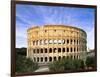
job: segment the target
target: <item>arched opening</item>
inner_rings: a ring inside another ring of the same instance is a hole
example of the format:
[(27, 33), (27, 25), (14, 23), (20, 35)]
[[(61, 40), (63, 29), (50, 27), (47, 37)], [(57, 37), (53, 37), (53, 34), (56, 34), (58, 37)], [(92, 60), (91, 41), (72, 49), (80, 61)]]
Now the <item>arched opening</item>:
[(72, 44), (73, 40), (71, 38), (70, 44)]
[(37, 57), (37, 62), (39, 62), (39, 57)]
[(59, 62), (61, 60), (61, 56), (59, 56), (58, 58)]
[(78, 39), (77, 41), (77, 46), (78, 44)]
[(77, 53), (78, 51), (78, 46), (77, 48)]
[(47, 48), (45, 48), (45, 53), (47, 53)]
[(44, 46), (46, 43), (46, 38), (44, 41)]
[(74, 44), (75, 46), (76, 42), (74, 39)]
[(38, 40), (38, 45), (40, 45), (40, 40)]
[(45, 40), (45, 44), (48, 44), (48, 40)]
[(49, 44), (53, 44), (53, 40), (49, 40)]
[(67, 39), (67, 44), (69, 44), (69, 39)]
[(62, 40), (63, 44), (65, 44), (65, 40)]
[(36, 40), (36, 45), (38, 45), (38, 40)]
[(56, 57), (54, 57), (54, 61), (56, 61)]
[(69, 48), (67, 48), (67, 52), (69, 52)]
[(33, 45), (35, 45), (35, 41), (33, 41)]
[(74, 53), (76, 50), (76, 48), (74, 48)]
[(42, 45), (42, 40), (40, 40), (40, 45)]
[(47, 62), (47, 57), (45, 57), (45, 62)]
[(65, 48), (63, 48), (63, 52), (65, 52)]
[(74, 60), (76, 58), (74, 54)]
[(43, 57), (41, 57), (41, 62), (43, 62)]
[(62, 52), (61, 51), (61, 48), (58, 48), (58, 53)]
[(52, 57), (49, 57), (49, 62), (53, 61), (52, 60)]
[(65, 56), (61, 57), (64, 59), (65, 59)]
[(62, 42), (63, 41), (59, 39), (58, 42), (58, 44), (61, 44)]
[(39, 53), (39, 49), (37, 49), (37, 53)]
[(33, 49), (33, 53), (35, 53), (35, 49)]
[(41, 42), (42, 46), (44, 44), (44, 40), (42, 40)]
[(56, 40), (54, 40), (54, 44), (57, 44), (59, 42)]
[(44, 31), (47, 32), (47, 30)]
[(77, 54), (77, 59), (79, 59), (79, 56)]
[(54, 48), (53, 51), (55, 54), (57, 49), (55, 48)]
[(49, 53), (52, 53), (52, 48), (50, 48), (49, 51)]
[(70, 48), (71, 52), (73, 51), (71, 46), (71, 50)]
[(43, 49), (41, 49), (41, 53), (43, 53)]

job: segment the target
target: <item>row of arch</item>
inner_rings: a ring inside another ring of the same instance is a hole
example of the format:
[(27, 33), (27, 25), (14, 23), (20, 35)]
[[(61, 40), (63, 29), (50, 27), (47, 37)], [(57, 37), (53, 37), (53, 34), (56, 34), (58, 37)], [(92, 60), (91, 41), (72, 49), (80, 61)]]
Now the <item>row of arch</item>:
[(56, 53), (59, 52), (57, 53), (66, 52), (73, 52), (86, 51), (86, 47), (67, 47), (65, 48), (41, 48), (33, 49), (33, 53)]
[(64, 58), (70, 59), (68, 58), (73, 59), (80, 59), (80, 56), (78, 55), (72, 55), (74, 56), (71, 55), (69, 56), (64, 56), (60, 57), (62, 56), (55, 57), (57, 56), (51, 57), (33, 57), (34, 62), (49, 62), (56, 61), (60, 61), (62, 59), (66, 59)]
[(48, 40), (44, 39), (46, 40), (37, 40), (33, 41), (33, 45), (41, 45), (54, 44), (69, 44), (76, 45), (85, 44), (86, 42), (86, 40), (82, 40), (74, 39), (70, 39), (64, 40), (66, 39), (58, 40), (51, 40), (53, 39)]

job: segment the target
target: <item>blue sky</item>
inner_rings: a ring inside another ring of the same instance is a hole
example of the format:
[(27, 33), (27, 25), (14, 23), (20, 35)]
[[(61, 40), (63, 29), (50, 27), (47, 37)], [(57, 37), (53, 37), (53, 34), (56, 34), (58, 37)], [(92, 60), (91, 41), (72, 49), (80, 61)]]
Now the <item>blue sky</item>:
[(94, 21), (95, 15), (94, 17), (95, 9), (91, 8), (81, 8), (67, 7), (63, 7), (49, 6), (33, 5), (27, 5), (17, 4), (16, 7), (16, 47), (20, 48), (21, 47), (27, 47), (27, 29), (33, 26), (41, 26), (49, 24), (58, 24), (69, 25), (81, 28), (82, 29), (85, 31), (86, 31), (87, 35), (87, 47), (93, 49), (94, 47)]

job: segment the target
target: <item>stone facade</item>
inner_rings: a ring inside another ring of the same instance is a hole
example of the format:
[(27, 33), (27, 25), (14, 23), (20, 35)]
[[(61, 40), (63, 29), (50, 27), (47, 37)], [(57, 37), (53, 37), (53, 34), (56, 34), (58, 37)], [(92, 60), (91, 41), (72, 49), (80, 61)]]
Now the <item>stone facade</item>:
[(46, 25), (44, 26), (38, 27), (40, 26), (38, 26), (30, 28), (27, 31), (28, 36), (27, 39), (28, 44), (27, 51), (27, 57), (31, 58), (34, 62), (36, 62), (40, 65), (46, 65), (51, 62), (59, 60), (62, 60), (60, 59), (67, 57), (65, 58), (78, 59), (85, 59), (86, 54), (87, 50), (87, 36), (85, 31), (79, 28), (75, 27), (68, 26), (62, 25)]

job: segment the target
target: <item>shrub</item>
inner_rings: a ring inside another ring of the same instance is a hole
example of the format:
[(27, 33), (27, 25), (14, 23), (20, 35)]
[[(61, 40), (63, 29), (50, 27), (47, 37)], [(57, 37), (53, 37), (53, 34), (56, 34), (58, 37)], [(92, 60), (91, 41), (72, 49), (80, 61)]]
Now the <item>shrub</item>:
[(26, 58), (25, 56), (20, 55), (16, 55), (16, 71), (17, 73), (28, 72), (32, 72), (38, 68), (38, 64), (33, 62), (30, 58)]
[(85, 65), (84, 67), (84, 61), (79, 59), (80, 60), (76, 59), (61, 59), (63, 60), (52, 62), (54, 63), (49, 64), (49, 69), (52, 71), (60, 71), (71, 70), (75, 70), (84, 69)]
[(89, 67), (90, 67), (94, 68), (95, 66), (95, 57), (87, 57), (86, 60), (86, 66)]
[(54, 62), (49, 64), (49, 69), (52, 71), (57, 71), (55, 72), (60, 71), (64, 71), (64, 66), (62, 65), (64, 65), (62, 61), (58, 62), (60, 61), (56, 61)]

